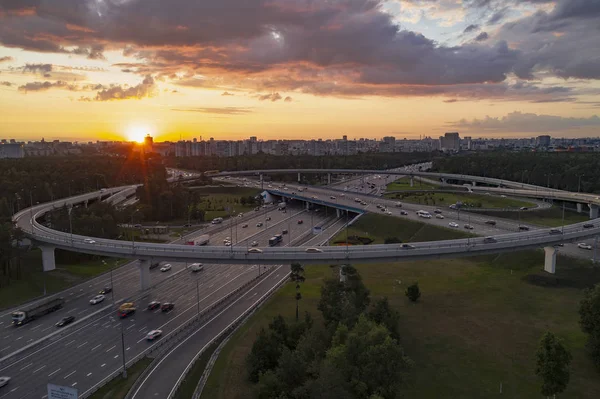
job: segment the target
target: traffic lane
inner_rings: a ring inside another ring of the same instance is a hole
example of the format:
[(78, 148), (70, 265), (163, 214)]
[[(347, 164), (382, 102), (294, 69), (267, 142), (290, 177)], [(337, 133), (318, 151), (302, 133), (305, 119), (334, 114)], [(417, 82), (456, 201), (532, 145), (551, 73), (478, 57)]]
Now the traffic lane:
[(197, 353), (204, 347), (217, 335), (248, 309), (283, 278), (286, 273), (280, 265), (255, 286), (250, 289), (234, 302), (207, 322), (169, 352), (162, 358), (160, 362), (147, 376), (137, 390), (133, 393), (132, 399), (142, 399), (155, 397), (160, 398), (167, 398), (180, 377), (187, 366)]
[[(25, 362), (21, 364), (22, 372), (31, 374), (27, 378), (31, 378), (42, 374), (47, 370), (70, 370), (64, 374), (63, 379), (71, 379), (86, 376), (83, 380), (88, 382), (99, 381), (110, 373), (103, 372), (105, 367), (113, 362), (119, 362), (117, 347), (122, 349), (120, 337), (120, 321), (113, 316), (109, 316), (104, 322), (95, 323), (92, 327), (103, 332), (102, 340), (90, 338), (83, 342), (71, 338), (64, 345), (56, 346), (58, 352), (50, 355), (44, 354), (45, 359), (36, 359), (31, 366)], [(155, 312), (136, 312), (133, 318), (128, 318), (121, 320), (128, 327), (124, 327), (126, 350), (133, 357), (146, 349), (145, 335), (149, 329), (162, 328), (166, 334), (195, 314), (197, 307), (195, 303), (177, 314), (177, 306), (174, 311), (155, 316)], [(253, 277), (253, 270), (249, 267), (246, 272), (241, 273), (234, 279), (223, 277), (220, 282), (224, 284), (201, 298), (200, 307), (202, 309), (210, 305), (218, 298), (224, 296)], [(84, 352), (76, 354), (69, 353), (67, 357), (56, 361), (62, 352), (66, 351), (69, 346)], [(23, 377), (17, 373), (13, 380), (16, 386)], [(26, 393), (31, 396), (34, 390), (39, 389), (43, 392), (45, 385)], [(82, 359), (84, 360), (69, 363), (68, 360), (76, 360)], [(156, 325), (160, 320), (164, 321), (162, 325)], [(78, 383), (78, 381), (73, 381), (68, 384)], [(139, 328), (140, 324), (148, 324)], [(60, 379), (55, 382), (60, 384)], [(78, 370), (75, 374), (72, 370)]]
[[(258, 232), (239, 241), (237, 245), (249, 247), (254, 240), (260, 243), (259, 240), (266, 241), (274, 234), (279, 233), (289, 225), (293, 221), (304, 217), (306, 210), (291, 210), (284, 213), (279, 211), (280, 214), (277, 221), (273, 220), (263, 224)], [(262, 246), (266, 246), (267, 242), (264, 242)], [(265, 238), (268, 234), (269, 238)]]
[(299, 246), (306, 247), (312, 247), (320, 245), (323, 241), (328, 241), (328, 237), (332, 237), (336, 232), (345, 227), (346, 222), (345, 218), (340, 218), (331, 225), (321, 232), (322, 233), (311, 238)]

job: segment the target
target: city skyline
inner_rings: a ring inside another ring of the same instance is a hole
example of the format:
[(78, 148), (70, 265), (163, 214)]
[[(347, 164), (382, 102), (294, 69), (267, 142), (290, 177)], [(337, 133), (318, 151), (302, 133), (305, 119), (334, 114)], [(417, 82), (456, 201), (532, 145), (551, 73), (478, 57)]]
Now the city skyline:
[(113, 1), (85, 0), (74, 7), (69, 2), (34, 0), (0, 4), (0, 106), (3, 110), (0, 137), (28, 140), (138, 140), (149, 133), (158, 141), (190, 140), (195, 137), (235, 140), (257, 135), (263, 139), (292, 139), (381, 138), (387, 136), (412, 139), (426, 136), (437, 137), (449, 131), (460, 131), (462, 137), (534, 137), (545, 134), (567, 138), (600, 136), (600, 66), (595, 56), (600, 52), (600, 31), (594, 26), (600, 7), (582, 0), (470, 1), (438, 0), (305, 2), (300, 0), (268, 2), (230, 0), (208, 5), (186, 0), (178, 0), (168, 6), (159, 1)]

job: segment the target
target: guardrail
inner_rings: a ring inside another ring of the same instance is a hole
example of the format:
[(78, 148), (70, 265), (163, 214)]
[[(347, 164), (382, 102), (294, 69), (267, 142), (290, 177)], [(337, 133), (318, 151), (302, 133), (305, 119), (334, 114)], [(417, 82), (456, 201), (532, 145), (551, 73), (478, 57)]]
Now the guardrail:
[[(243, 324), (278, 288), (290, 277), (287, 275), (279, 281), (257, 301), (252, 306), (247, 309), (224, 329), (223, 331), (214, 337), (204, 346), (203, 350), (199, 351), (188, 365), (182, 374), (178, 382), (171, 392), (176, 393), (179, 389), (185, 377), (203, 353), (206, 348), (207, 348), (220, 338), (227, 337)], [(205, 381), (201, 384), (203, 380), (201, 378), (192, 397), (194, 399), (198, 399), (204, 386)], [(169, 395), (168, 399), (170, 399), (175, 395)]]
[[(237, 295), (258, 280), (264, 277), (266, 273), (255, 277), (202, 310), (199, 314), (194, 315), (164, 337), (160, 339), (154, 344), (131, 359), (126, 362), (126, 367), (129, 367), (146, 356), (155, 356), (153, 363), (174, 345), (184, 338), (196, 328), (196, 324), (203, 322), (208, 318), (212, 312), (226, 305)], [(82, 398), (87, 398), (118, 376), (124, 371), (120, 368), (109, 375), (79, 396)], [(130, 392), (133, 392), (133, 387), (139, 386), (140, 381), (152, 370), (150, 366), (139, 376)]]

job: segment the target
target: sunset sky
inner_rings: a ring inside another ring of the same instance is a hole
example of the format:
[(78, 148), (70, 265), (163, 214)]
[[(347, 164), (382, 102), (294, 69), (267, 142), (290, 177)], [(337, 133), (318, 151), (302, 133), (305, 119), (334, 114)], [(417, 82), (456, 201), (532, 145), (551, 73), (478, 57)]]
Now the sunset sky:
[(198, 138), (237, 139), (255, 135), (263, 139), (356, 138), (439, 136), (448, 130), (478, 137), (530, 137), (545, 133), (557, 137), (600, 137), (600, 66), (600, 0), (138, 0), (0, 0), (0, 138), (85, 140), (134, 139), (149, 132), (157, 141)]

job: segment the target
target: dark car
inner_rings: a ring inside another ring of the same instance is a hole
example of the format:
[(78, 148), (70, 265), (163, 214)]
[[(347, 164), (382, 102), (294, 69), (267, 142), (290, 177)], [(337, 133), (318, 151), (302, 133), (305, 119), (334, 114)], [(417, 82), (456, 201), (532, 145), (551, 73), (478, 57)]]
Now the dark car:
[(149, 269), (153, 269), (157, 268), (160, 264), (159, 262), (154, 262), (153, 264), (152, 262), (149, 268)]
[(494, 226), (496, 225), (496, 221), (492, 220), (488, 220), (484, 223), (486, 224)]
[(118, 313), (120, 318), (125, 318), (134, 313), (136, 309), (136, 308), (131, 307), (133, 308), (127, 308), (119, 310), (119, 312)]
[(172, 303), (163, 303), (161, 307), (162, 312), (168, 312), (174, 309), (174, 304)]
[(301, 219), (297, 221), (297, 224), (303, 224), (303, 220)]
[(583, 228), (593, 228), (594, 226), (594, 224), (592, 223), (587, 223), (583, 225)]
[(529, 227), (524, 225), (520, 225), (519, 228), (519, 230), (525, 231), (529, 231)]
[(288, 234), (288, 230), (287, 229), (283, 229), (285, 230), (282, 230), (282, 234), (285, 234), (283, 235)]
[(161, 303), (157, 301), (153, 301), (148, 304), (148, 310), (154, 310), (160, 307), (161, 305)]
[(184, 224), (183, 227), (186, 228), (192, 227), (192, 224)]
[(71, 323), (75, 320), (75, 316), (68, 316), (63, 318), (55, 325), (58, 327), (63, 327)]
[(408, 212), (403, 210), (399, 213), (402, 215), (408, 215)]
[(112, 287), (104, 287), (103, 289), (99, 291), (99, 294), (104, 295), (108, 294), (108, 293), (112, 292)]

